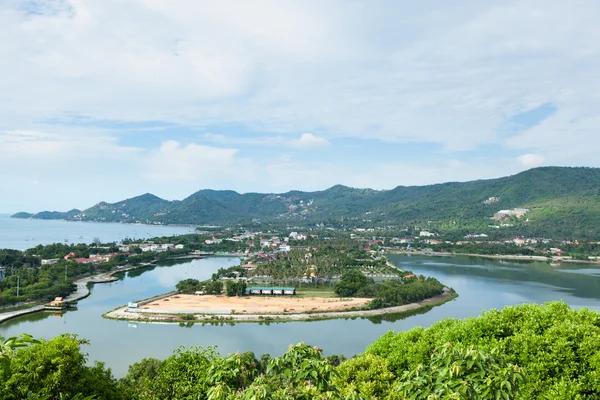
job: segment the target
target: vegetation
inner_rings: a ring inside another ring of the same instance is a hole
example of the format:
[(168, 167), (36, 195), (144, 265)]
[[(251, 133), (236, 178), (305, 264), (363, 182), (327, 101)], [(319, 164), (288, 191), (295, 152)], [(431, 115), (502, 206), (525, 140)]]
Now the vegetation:
[[(120, 265), (127, 265), (132, 266), (166, 259), (187, 253), (185, 249), (177, 250), (171, 249), (158, 253), (150, 251), (144, 252), (138, 247), (132, 247), (132, 253), (120, 251), (118, 246), (114, 243), (103, 244), (96, 242), (91, 244), (67, 244), (57, 243), (46, 245), (39, 245), (24, 252), (16, 250), (0, 249), (0, 265), (3, 269), (3, 277), (0, 281), (0, 307), (8, 307), (21, 303), (33, 301), (44, 301), (59, 297), (65, 297), (77, 289), (72, 280), (78, 277), (110, 271)], [(110, 255), (107, 261), (81, 262), (75, 261), (81, 258), (86, 259), (93, 255), (98, 256)], [(47, 264), (41, 261), (48, 260)]]
[(271, 358), (268, 354), (257, 359), (252, 352), (233, 354), (223, 357), (213, 348), (180, 348), (167, 360), (145, 359), (129, 367), (128, 375), (117, 381), (103, 365), (86, 366), (80, 347), (85, 341), (69, 335), (63, 335), (49, 341), (37, 341), (28, 336), (5, 340), (0, 348), (1, 398), (68, 399), (94, 395), (99, 399), (301, 399), (381, 399), (394, 400), (419, 399), (600, 399), (600, 314), (586, 309), (573, 310), (561, 301), (544, 305), (521, 305), (485, 312), (477, 318), (443, 320), (426, 329), (416, 328), (406, 332), (386, 334), (369, 346), (364, 353), (347, 360), (339, 356), (323, 357), (321, 349), (302, 343), (292, 346), (280, 357)]
[[(382, 191), (349, 188), (339, 185), (320, 192), (304, 192), (296, 191), (280, 194), (241, 194), (231, 191), (202, 190), (181, 201), (169, 201), (147, 194), (112, 204), (102, 202), (81, 212), (28, 214), (20, 213), (14, 217), (51, 218), (115, 222), (137, 222), (168, 224), (188, 224), (229, 225), (254, 222), (305, 225), (323, 223), (334, 228), (383, 226), (410, 227), (419, 226), (446, 234), (453, 233), (462, 236), (476, 231), (508, 236), (518, 234), (541, 237), (596, 239), (599, 233), (600, 219), (600, 169), (587, 168), (542, 167), (533, 169), (510, 177), (461, 183), (455, 182), (425, 186), (403, 187)], [(499, 209), (510, 209), (524, 206), (532, 211), (526, 217), (509, 221), (512, 226), (498, 230), (489, 227), (491, 218)], [(498, 200), (489, 202), (490, 197)]]
[(372, 309), (396, 306), (419, 301), (442, 294), (444, 286), (434, 278), (413, 275), (408, 278), (401, 281), (396, 280), (392, 280), (376, 284), (373, 280), (366, 277), (359, 271), (355, 269), (349, 269), (334, 286), (334, 290), (337, 295), (341, 297), (361, 297), (374, 298), (368, 305)]
[(0, 398), (8, 400), (33, 399), (39, 400), (62, 399), (83, 400), (83, 396), (93, 396), (98, 399), (127, 399), (123, 390), (117, 386), (117, 381), (112, 377), (110, 369), (106, 369), (103, 364), (98, 362), (91, 366), (86, 365), (87, 358), (81, 351), (80, 346), (88, 342), (71, 335), (62, 335), (48, 341), (40, 340), (33, 340), (30, 336), (24, 335), (18, 338), (10, 338), (3, 342), (0, 355), (1, 369), (4, 378), (0, 383)]
[(70, 294), (74, 289), (71, 277), (89, 272), (89, 266), (80, 265), (74, 262), (63, 260), (60, 264), (50, 265), (40, 265), (40, 258), (36, 257), (14, 250), (0, 250), (0, 265), (4, 266), (6, 276), (0, 282), (0, 307), (13, 305), (22, 302), (43, 299), (49, 299)]
[[(557, 399), (600, 398), (600, 314), (586, 309), (572, 310), (563, 302), (540, 305), (528, 304), (485, 312), (480, 317), (463, 320), (447, 319), (439, 322), (427, 329), (416, 328), (406, 332), (386, 334), (367, 348), (367, 354), (377, 355), (389, 361), (391, 371), (399, 375), (407, 371), (428, 371), (428, 366), (437, 356), (437, 352), (449, 343), (457, 346), (462, 355), (472, 345), (494, 358), (501, 357), (506, 366), (517, 365), (527, 378), (519, 387), (522, 399)], [(503, 369), (502, 363), (492, 363)], [(511, 380), (520, 378), (507, 376)]]
[(223, 289), (223, 285), (221, 281), (215, 280), (200, 281), (196, 279), (190, 279), (192, 278), (183, 280), (176, 284), (176, 288), (178, 292), (186, 294), (193, 294), (198, 291), (202, 291), (206, 294), (212, 294), (217, 295), (222, 293)]

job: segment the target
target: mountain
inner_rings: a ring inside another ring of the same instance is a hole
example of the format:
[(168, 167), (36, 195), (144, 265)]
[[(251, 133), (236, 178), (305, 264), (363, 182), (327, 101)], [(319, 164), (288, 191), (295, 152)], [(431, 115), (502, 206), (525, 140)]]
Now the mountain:
[[(526, 235), (598, 238), (600, 231), (600, 168), (543, 167), (533, 169), (508, 177), (467, 182), (453, 182), (423, 186), (400, 186), (390, 190), (360, 189), (337, 185), (326, 190), (313, 192), (292, 191), (280, 194), (240, 193), (232, 191), (201, 190), (180, 201), (167, 201), (151, 194), (146, 194), (111, 204), (104, 202), (82, 211), (72, 210), (66, 213), (46, 212), (36, 214), (20, 213), (12, 216), (16, 218), (56, 218), (72, 220), (169, 224), (225, 225), (257, 221), (272, 223), (282, 222), (295, 225), (321, 223), (356, 227), (365, 226), (388, 226), (463, 232), (484, 231), (516, 231), (511, 226)], [(501, 210), (512, 210), (516, 208), (529, 209), (525, 215), (502, 214), (494, 222), (491, 218)]]

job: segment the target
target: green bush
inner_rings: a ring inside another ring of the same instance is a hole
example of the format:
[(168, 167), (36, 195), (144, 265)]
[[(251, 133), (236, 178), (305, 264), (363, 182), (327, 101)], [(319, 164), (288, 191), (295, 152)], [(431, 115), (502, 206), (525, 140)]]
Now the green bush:
[(434, 324), (429, 329), (415, 328), (407, 332), (395, 333), (391, 332), (381, 337), (367, 348), (367, 353), (378, 355), (388, 360), (393, 371), (400, 377), (405, 371), (413, 371), (420, 365), (428, 365), (434, 353), (447, 343), (465, 346), (475, 345), (482, 352), (501, 355), (506, 363), (521, 366), (528, 379), (521, 387), (521, 394), (523, 399), (558, 398), (600, 398), (600, 314), (586, 309), (572, 310), (564, 302), (553, 302), (545, 305), (529, 304), (484, 312), (480, 317), (461, 320), (447, 319)]

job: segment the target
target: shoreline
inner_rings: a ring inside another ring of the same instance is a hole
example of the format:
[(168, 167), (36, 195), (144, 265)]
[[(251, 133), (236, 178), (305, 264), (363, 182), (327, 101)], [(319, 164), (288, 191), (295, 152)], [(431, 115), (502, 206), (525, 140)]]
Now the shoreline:
[(4, 213), (0, 215), (5, 215), (9, 217), (9, 219), (34, 220), (42, 221), (45, 220), (55, 221), (70, 222), (94, 223), (111, 224), (117, 224), (138, 225), (143, 226), (166, 227), (179, 227), (194, 228), (193, 233), (197, 230), (198, 225), (194, 224), (153, 224), (133, 222), (115, 221), (105, 221), (83, 220), (73, 220), (61, 218), (44, 218), (22, 217), (15, 217), (13, 216), (19, 213)]
[[(118, 268), (110, 271), (81, 277), (73, 282), (77, 286), (76, 290), (65, 297), (65, 302), (76, 302), (89, 296), (91, 293), (89, 286), (94, 284), (109, 283), (119, 280), (115, 274), (146, 268), (153, 267), (157, 261), (174, 260), (183, 259), (178, 257), (162, 260), (156, 259), (151, 262), (127, 267)], [(34, 306), (12, 311), (0, 312), (0, 324), (11, 319), (21, 316), (41, 311), (46, 311), (43, 304), (39, 304), (41, 301), (32, 301), (37, 304)], [(195, 256), (186, 256), (185, 259), (201, 259), (206, 256)]]
[[(457, 293), (447, 290), (443, 294), (417, 302), (398, 306), (369, 310), (332, 311), (297, 313), (260, 313), (252, 314), (222, 313), (182, 312), (178, 311), (168, 312), (164, 311), (150, 312), (129, 312), (127, 306), (121, 306), (104, 314), (102, 318), (135, 322), (158, 323), (200, 323), (223, 322), (231, 323), (238, 322), (293, 322), (364, 317), (393, 314), (400, 314), (430, 307), (441, 305), (458, 297)], [(144, 301), (151, 302), (164, 297), (164, 294)]]
[(491, 259), (514, 261), (535, 261), (552, 263), (553, 262), (575, 263), (590, 264), (600, 264), (600, 260), (593, 261), (589, 260), (576, 260), (568, 257), (554, 256), (550, 257), (542, 256), (515, 255), (489, 254), (463, 253), (441, 252), (410, 251), (402, 250), (390, 250), (386, 252), (386, 254), (399, 255), (423, 255), (428, 256), (449, 257), (456, 256), (477, 257)]
[[(101, 273), (94, 275), (81, 278), (73, 282), (77, 286), (76, 290), (63, 299), (67, 302), (76, 302), (89, 296), (91, 293), (89, 286), (90, 284), (109, 283), (118, 280), (118, 278), (112, 276), (112, 273)], [(11, 319), (21, 316), (41, 311), (45, 311), (45, 305), (37, 305), (35, 306), (19, 310), (0, 313), (0, 324)]]

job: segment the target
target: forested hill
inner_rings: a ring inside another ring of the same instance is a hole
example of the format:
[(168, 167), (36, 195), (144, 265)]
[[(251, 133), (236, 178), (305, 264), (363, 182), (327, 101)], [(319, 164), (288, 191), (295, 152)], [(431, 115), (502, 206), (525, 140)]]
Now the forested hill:
[[(543, 167), (533, 169), (508, 177), (467, 182), (455, 182), (423, 186), (400, 186), (390, 190), (356, 189), (338, 185), (323, 191), (311, 192), (292, 191), (280, 194), (238, 193), (234, 191), (201, 190), (180, 201), (167, 201), (151, 194), (147, 194), (111, 204), (102, 202), (83, 211), (73, 210), (65, 213), (45, 212), (36, 214), (16, 213), (15, 218), (51, 218), (71, 220), (176, 224), (225, 225), (257, 221), (273, 223), (279, 222), (296, 225), (319, 223), (357, 227), (390, 225), (396, 227), (408, 227), (444, 231), (472, 232), (499, 229), (488, 225), (518, 226), (525, 235), (594, 238), (600, 239), (600, 168)], [(518, 217), (508, 214), (495, 221), (491, 219), (499, 210), (510, 210), (524, 208), (529, 210), (526, 214)]]

